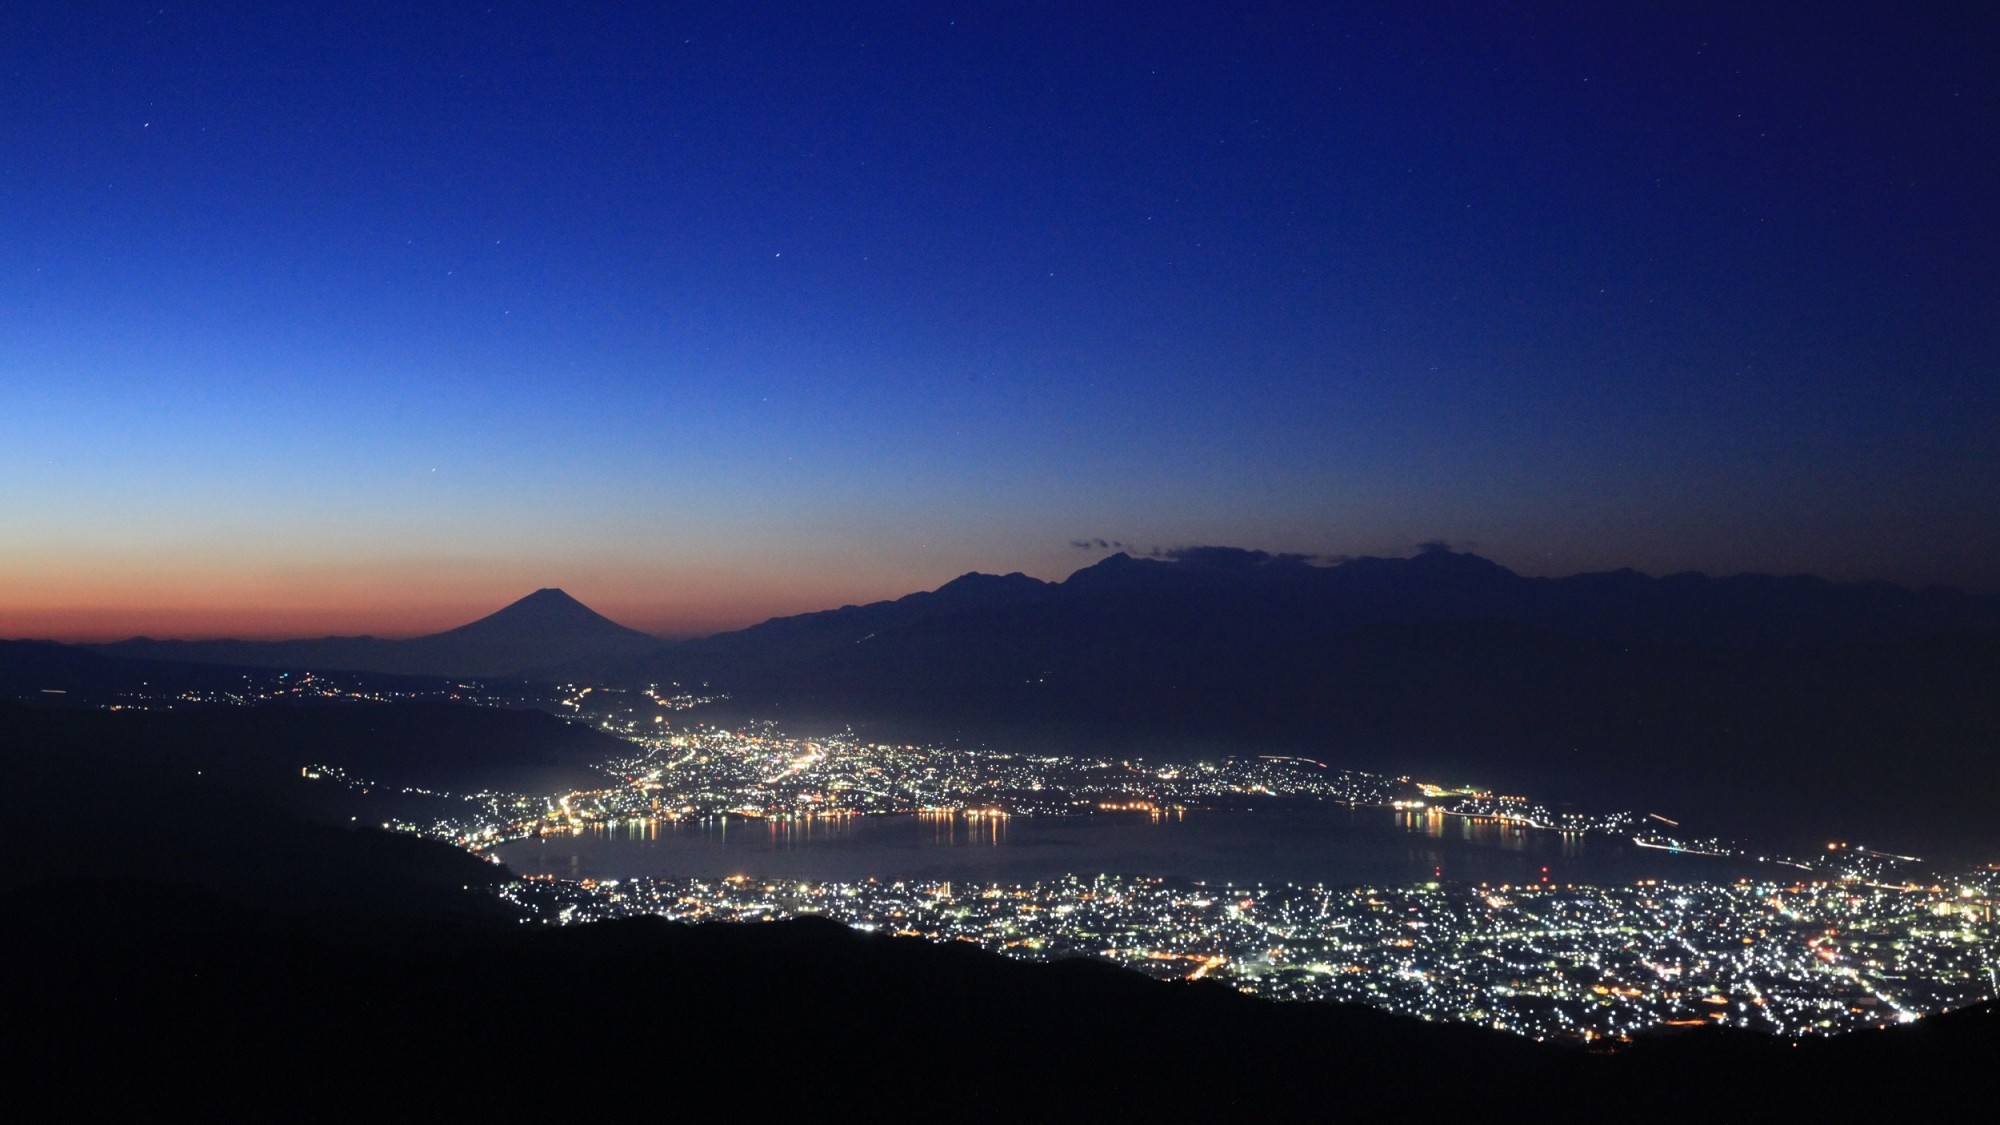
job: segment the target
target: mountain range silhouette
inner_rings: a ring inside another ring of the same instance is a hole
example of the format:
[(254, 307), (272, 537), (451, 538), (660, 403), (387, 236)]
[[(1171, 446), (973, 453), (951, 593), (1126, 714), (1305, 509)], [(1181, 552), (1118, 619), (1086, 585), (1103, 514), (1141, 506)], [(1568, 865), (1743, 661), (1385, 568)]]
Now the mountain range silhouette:
[(1669, 802), (1674, 809), (1823, 841), (1829, 832), (1871, 831), (1912, 845), (1979, 834), (2000, 789), (2000, 602), (1961, 591), (1756, 575), (1648, 577), (1633, 571), (1529, 579), (1471, 554), (1432, 549), (1409, 559), (1357, 559), (1335, 565), (1230, 548), (1200, 548), (1167, 560), (1114, 555), (1059, 582), (977, 573), (902, 599), (785, 618), (585, 669), (606, 682), (707, 683), (750, 711), (819, 722), (865, 724), (886, 738), (960, 738), (1000, 745), (1166, 758), (1283, 749), (1392, 773), (1437, 774), (1589, 805)]
[(1410, 558), (1358, 558), (1323, 566), (1302, 557), (1228, 547), (1198, 547), (1161, 559), (1115, 554), (1056, 583), (1016, 574), (968, 573), (937, 588), (897, 599), (781, 618), (699, 640), (673, 643), (618, 625), (556, 588), (542, 589), (480, 620), (441, 633), (403, 640), (343, 636), (267, 642), (134, 639), (90, 648), (103, 653), (137, 658), (438, 676), (621, 677), (732, 675), (742, 668), (794, 664), (828, 648), (907, 629), (937, 629), (952, 621), (971, 651), (1000, 639), (978, 633), (1007, 626), (993, 616), (1034, 617), (1082, 636), (1109, 617), (1143, 615), (1151, 640), (1170, 645), (1212, 641), (1218, 632), (1235, 632), (1247, 647), (1296, 644), (1369, 625), (1503, 622), (1583, 639), (1741, 649), (1803, 649), (1897, 641), (2000, 629), (2000, 599), (1938, 587), (1913, 589), (1880, 582), (1836, 583), (1810, 576), (1676, 574), (1656, 579), (1629, 569), (1556, 578), (1526, 578), (1477, 555), (1430, 548)]

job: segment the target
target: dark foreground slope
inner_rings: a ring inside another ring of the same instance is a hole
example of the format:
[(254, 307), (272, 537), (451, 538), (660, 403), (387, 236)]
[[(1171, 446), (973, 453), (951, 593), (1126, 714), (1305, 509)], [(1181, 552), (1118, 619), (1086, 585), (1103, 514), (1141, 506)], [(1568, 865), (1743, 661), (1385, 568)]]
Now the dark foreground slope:
[[(595, 777), (584, 766), (604, 756), (611, 740), (543, 714), (423, 704), (240, 707), (173, 713), (52, 710), (0, 705), (0, 894), (34, 884), (78, 880), (172, 883), (238, 900), (339, 916), (359, 911), (496, 917), (499, 909), (487, 892), (501, 870), (464, 853), (372, 828), (392, 816), (419, 820), (448, 800), (399, 792), (404, 785), (465, 789), (482, 784), (537, 793), (536, 782), (575, 782)], [(333, 764), (387, 784), (365, 791), (301, 776), (304, 766)]]
[[(286, 752), (251, 735), (229, 735), (224, 711), (195, 740), (164, 738), (80, 712), (1, 714), (5, 843), (0, 988), (14, 1098), (75, 1114), (253, 1115), (264, 1119), (562, 1114), (567, 1118), (706, 1110), (1038, 1120), (1287, 1111), (1331, 1120), (1409, 1110), (1721, 1119), (1844, 1109), (1855, 1077), (1941, 1106), (1957, 1103), (1997, 1044), (1990, 1010), (1927, 1021), (1917, 1027), (1804, 1047), (1734, 1037), (1669, 1040), (1610, 1058), (1348, 1008), (1272, 1004), (1207, 984), (1168, 985), (1093, 963), (1021, 964), (966, 947), (859, 934), (822, 921), (698, 927), (643, 920), (555, 931), (523, 925), (485, 891), (506, 872), (445, 846), (330, 822), (242, 768), (241, 757)], [(200, 756), (219, 739), (237, 751)]]
[[(300, 798), (299, 770), (308, 765), (333, 765), (366, 779), (461, 792), (490, 789), (539, 794), (593, 786), (604, 779), (588, 766), (625, 752), (627, 743), (542, 712), (426, 702), (366, 702), (193, 708), (171, 711), (60, 710), (0, 703), (0, 766), (12, 762), (15, 752), (39, 751), (25, 760), (59, 762), (66, 768), (88, 769), (99, 779), (147, 777), (150, 784), (179, 785), (180, 774), (205, 769), (203, 786), (225, 785), (240, 796)], [(118, 788), (151, 807), (150, 790), (132, 783)]]
[[(0, 701), (26, 701), (52, 706), (93, 707), (141, 697), (156, 700), (182, 695), (209, 699), (243, 691), (254, 682), (268, 687), (285, 675), (282, 668), (178, 659), (135, 657), (49, 641), (0, 641)], [(381, 695), (449, 692), (457, 685), (436, 677), (409, 677), (359, 672), (341, 677), (344, 689)]]

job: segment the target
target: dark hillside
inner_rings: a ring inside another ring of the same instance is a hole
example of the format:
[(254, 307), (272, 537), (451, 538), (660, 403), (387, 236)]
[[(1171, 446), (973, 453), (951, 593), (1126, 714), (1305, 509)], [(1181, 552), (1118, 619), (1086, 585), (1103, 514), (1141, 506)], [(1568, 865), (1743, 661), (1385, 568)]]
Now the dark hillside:
[(165, 767), (162, 763), (188, 764), (243, 791), (267, 797), (296, 790), (301, 766), (332, 764), (371, 781), (463, 792), (488, 788), (535, 794), (596, 785), (603, 777), (587, 767), (626, 750), (626, 743), (542, 712), (438, 703), (339, 703), (222, 707), (156, 712), (59, 711), (0, 705), (0, 754), (32, 750), (101, 771), (109, 779)]

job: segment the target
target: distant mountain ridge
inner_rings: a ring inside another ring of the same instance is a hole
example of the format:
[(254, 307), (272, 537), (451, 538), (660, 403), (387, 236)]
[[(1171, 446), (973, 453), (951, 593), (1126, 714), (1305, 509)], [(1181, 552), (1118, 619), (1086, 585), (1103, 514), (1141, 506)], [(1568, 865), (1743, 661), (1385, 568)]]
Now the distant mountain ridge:
[(659, 649), (664, 641), (610, 621), (558, 588), (543, 588), (477, 621), (437, 634), (401, 640), (359, 636), (263, 642), (226, 640), (179, 641), (142, 638), (88, 647), (100, 653), (131, 658), (262, 667), (291, 667), (423, 676), (507, 678), (532, 676), (536, 671), (583, 660), (628, 658)]
[(1629, 569), (1556, 578), (1526, 578), (1477, 555), (1434, 548), (1407, 559), (1366, 557), (1320, 566), (1298, 557), (1225, 547), (1201, 547), (1168, 559), (1136, 558), (1119, 552), (1056, 583), (1016, 574), (969, 573), (930, 591), (881, 602), (773, 619), (741, 630), (675, 644), (651, 660), (593, 670), (616, 677), (724, 678), (807, 663), (853, 645), (940, 631), (964, 633), (968, 646), (990, 650), (1000, 637), (977, 638), (981, 631), (1075, 626), (1073, 643), (1090, 644), (1092, 621), (1115, 617), (1161, 644), (1209, 643), (1233, 633), (1243, 644), (1304, 643), (1370, 626), (1506, 623), (1587, 640), (1741, 650), (1797, 650), (1890, 642), (2000, 629), (2000, 600), (1938, 587), (1912, 589), (1881, 582), (1837, 583), (1809, 576), (1742, 575), (1717, 579), (1693, 573), (1654, 578)]
[(1229, 548), (1202, 548), (1169, 560), (1114, 555), (1059, 582), (977, 573), (892, 601), (777, 619), (589, 671), (609, 683), (703, 682), (751, 710), (819, 722), (884, 722), (903, 734), (1155, 756), (1284, 748), (1393, 772), (1437, 772), (1592, 803), (1651, 800), (1810, 833), (1835, 825), (1899, 830), (1910, 825), (1895, 809), (1927, 808), (1926, 829), (1956, 835), (1979, 829), (2000, 797), (2000, 602), (1958, 591), (1766, 576), (1652, 578), (1628, 571), (1550, 579), (1522, 577), (1479, 556), (1438, 550), (1403, 559), (1359, 559), (1334, 565)]
[(1555, 578), (1527, 578), (1478, 555), (1431, 548), (1409, 558), (1361, 557), (1323, 566), (1297, 556), (1227, 547), (1197, 547), (1164, 559), (1114, 554), (1055, 583), (1027, 576), (968, 573), (937, 588), (891, 600), (772, 619), (738, 630), (675, 644), (620, 626), (556, 588), (541, 589), (487, 617), (438, 634), (402, 640), (350, 635), (266, 642), (132, 639), (87, 648), (110, 656), (260, 667), (304, 667), (407, 675), (609, 679), (621, 681), (734, 679), (783, 667), (798, 667), (872, 639), (926, 631), (971, 630), (966, 639), (1005, 620), (1088, 629), (1093, 618), (1135, 616), (1157, 644), (1213, 643), (1220, 632), (1263, 647), (1379, 625), (1510, 623), (1575, 638), (1634, 644), (1800, 650), (2000, 630), (2000, 599), (1938, 587), (1913, 589), (1882, 582), (1837, 583), (1809, 576), (1679, 574), (1656, 578), (1628, 569)]

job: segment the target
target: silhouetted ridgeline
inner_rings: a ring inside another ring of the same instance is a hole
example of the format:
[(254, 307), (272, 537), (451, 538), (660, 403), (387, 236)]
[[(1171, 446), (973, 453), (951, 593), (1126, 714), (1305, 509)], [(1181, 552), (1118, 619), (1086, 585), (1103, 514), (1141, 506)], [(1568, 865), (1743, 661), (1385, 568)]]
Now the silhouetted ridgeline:
[(1909, 589), (1886, 583), (1835, 583), (1808, 576), (1741, 575), (1716, 579), (1693, 573), (1653, 578), (1628, 570), (1553, 578), (1526, 578), (1473, 554), (1431, 549), (1409, 559), (1359, 558), (1332, 565), (1232, 548), (1192, 548), (1171, 561), (1114, 555), (1055, 584), (1019, 575), (968, 574), (935, 590), (890, 601), (774, 620), (748, 629), (678, 646), (681, 650), (720, 654), (821, 645), (947, 617), (1027, 613), (1049, 605), (1080, 616), (1147, 609), (1159, 634), (1194, 627), (1205, 634), (1236, 621), (1246, 643), (1285, 643), (1369, 625), (1505, 621), (1555, 633), (1620, 642), (1727, 648), (1802, 648), (1887, 641), (2000, 628), (2000, 600), (1942, 588)]
[(1212, 643), (1226, 622), (1246, 648), (1287, 644), (1369, 625), (1506, 621), (1566, 635), (1620, 642), (1728, 648), (1805, 648), (1895, 641), (1967, 631), (2000, 630), (2000, 600), (1939, 588), (1913, 590), (1884, 583), (1834, 583), (1810, 577), (1676, 575), (1654, 579), (1630, 570), (1553, 578), (1525, 578), (1478, 556), (1433, 549), (1409, 559), (1360, 558), (1329, 565), (1234, 548), (1189, 548), (1170, 560), (1112, 556), (1057, 583), (1013, 575), (968, 574), (940, 588), (891, 601), (778, 619), (699, 641), (671, 644), (613, 623), (557, 589), (543, 589), (479, 621), (440, 634), (404, 640), (348, 636), (277, 642), (131, 640), (93, 648), (126, 657), (419, 675), (504, 677), (647, 672), (647, 654), (672, 653), (659, 666), (725, 675), (811, 656), (832, 646), (938, 619), (1055, 612), (1085, 625), (1108, 613), (1140, 611), (1151, 619), (1153, 639), (1173, 640), (1181, 630)]

